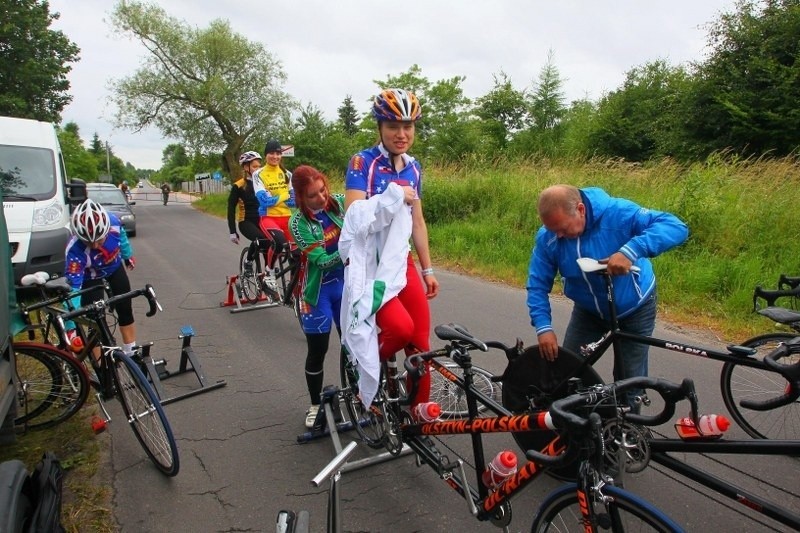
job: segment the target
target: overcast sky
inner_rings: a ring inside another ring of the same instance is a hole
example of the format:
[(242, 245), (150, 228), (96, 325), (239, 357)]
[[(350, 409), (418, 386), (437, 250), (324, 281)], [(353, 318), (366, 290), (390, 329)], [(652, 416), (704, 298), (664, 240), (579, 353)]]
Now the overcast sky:
[[(674, 65), (703, 60), (707, 51), (707, 25), (722, 12), (734, 10), (734, 0), (673, 0), (665, 3), (640, 0), (563, 0), (546, 2), (529, 0), (406, 0), (399, 2), (380, 2), (365, 0), (292, 0), (280, 2), (260, 0), (156, 0), (171, 15), (203, 28), (213, 19), (226, 18), (237, 31), (261, 43), (281, 61), (288, 78), (284, 90), (304, 104), (315, 103), (331, 121), (346, 95), (352, 95), (360, 113), (367, 110), (367, 99), (378, 90), (373, 81), (400, 74), (416, 63), (430, 82), (463, 75), (465, 96), (475, 98), (486, 94), (493, 87), (493, 74), (504, 71), (517, 89), (529, 88), (538, 77), (551, 49), (569, 101), (587, 96), (596, 101), (604, 92), (618, 88), (631, 68), (662, 58)], [(112, 4), (109, 0), (50, 0), (51, 11), (62, 14), (52, 27), (61, 30), (81, 48), (80, 57), (69, 76), (73, 101), (62, 113), (63, 122), (76, 121), (86, 143), (96, 131), (103, 140), (108, 140), (119, 157), (139, 168), (160, 168), (163, 148), (170, 142), (154, 129), (138, 133), (113, 128), (114, 107), (108, 100), (109, 81), (131, 75), (139, 66), (146, 50), (137, 42), (116, 33), (108, 22)]]

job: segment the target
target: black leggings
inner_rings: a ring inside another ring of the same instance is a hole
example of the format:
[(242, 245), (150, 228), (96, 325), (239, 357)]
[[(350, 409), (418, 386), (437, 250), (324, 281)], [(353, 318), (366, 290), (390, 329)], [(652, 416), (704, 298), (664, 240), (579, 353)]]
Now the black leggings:
[[(238, 228), (241, 234), (250, 241), (254, 241), (258, 239), (266, 239), (266, 237), (260, 229), (258, 221), (253, 221), (246, 219), (238, 222)], [(254, 260), (250, 253), (249, 249), (247, 260), (250, 261)]]
[[(85, 306), (97, 301), (105, 298), (103, 291), (103, 280), (108, 281), (111, 295), (118, 295), (123, 294), (131, 290), (130, 282), (125, 269), (124, 264), (121, 263), (119, 268), (106, 278), (92, 279), (85, 279), (81, 288), (96, 287), (96, 289), (81, 295), (81, 306)], [(113, 310), (117, 315), (119, 326), (127, 326), (134, 323), (134, 318), (131, 299), (115, 303)]]
[(330, 332), (317, 334), (306, 334), (307, 344), (308, 350), (305, 365), (305, 376), (312, 406), (320, 404), (324, 378), (323, 373), (323, 369), (325, 357), (328, 350), (329, 342)]

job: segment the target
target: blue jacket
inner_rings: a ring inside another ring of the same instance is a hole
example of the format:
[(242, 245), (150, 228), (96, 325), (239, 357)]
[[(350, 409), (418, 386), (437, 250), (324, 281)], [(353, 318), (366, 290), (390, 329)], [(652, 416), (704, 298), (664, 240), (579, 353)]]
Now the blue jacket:
[(655, 289), (656, 281), (650, 259), (682, 243), (688, 238), (688, 227), (672, 214), (643, 208), (629, 200), (611, 197), (601, 188), (587, 188), (581, 190), (582, 201), (586, 207), (586, 223), (583, 234), (576, 238), (560, 238), (542, 226), (537, 233), (529, 267), (527, 302), (532, 323), (538, 335), (553, 330), (549, 296), (557, 273), (561, 274), (565, 295), (581, 308), (605, 319), (609, 319), (605, 282), (602, 276), (582, 273), (576, 261), (580, 257), (604, 259), (619, 251), (640, 268), (640, 272), (614, 277), (615, 300), (620, 319), (636, 310)]

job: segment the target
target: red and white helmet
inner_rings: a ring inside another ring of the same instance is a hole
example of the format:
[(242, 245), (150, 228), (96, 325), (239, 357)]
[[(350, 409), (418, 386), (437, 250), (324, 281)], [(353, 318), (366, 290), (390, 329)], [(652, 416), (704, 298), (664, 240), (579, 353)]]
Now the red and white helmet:
[(239, 165), (244, 165), (254, 160), (261, 160), (262, 158), (258, 152), (252, 151), (248, 151), (240, 155), (239, 160)]
[(74, 234), (82, 241), (89, 243), (93, 243), (102, 240), (108, 233), (111, 225), (109, 216), (106, 209), (92, 199), (87, 199), (74, 210), (71, 221)]

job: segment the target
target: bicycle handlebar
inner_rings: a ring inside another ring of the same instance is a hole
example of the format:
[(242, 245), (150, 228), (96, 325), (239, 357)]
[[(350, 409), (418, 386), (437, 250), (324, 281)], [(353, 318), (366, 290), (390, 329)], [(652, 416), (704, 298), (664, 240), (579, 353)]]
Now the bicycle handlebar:
[[(550, 466), (560, 465), (573, 455), (572, 450), (581, 445), (571, 435), (580, 434), (598, 426), (600, 415), (593, 410), (607, 400), (613, 398), (630, 389), (648, 389), (657, 391), (664, 401), (664, 406), (661, 412), (653, 415), (645, 415), (630, 413), (623, 414), (623, 418), (633, 423), (648, 426), (655, 426), (669, 421), (674, 415), (677, 402), (687, 398), (691, 404), (691, 416), (697, 423), (697, 400), (693, 380), (686, 378), (679, 384), (661, 378), (643, 377), (635, 377), (604, 385), (600, 385), (555, 401), (551, 404), (548, 413), (554, 427), (565, 431), (567, 435), (567, 451), (557, 456), (546, 455), (536, 450), (528, 450), (525, 455), (533, 461)], [(575, 412), (585, 408), (593, 408), (592, 412), (585, 416)]]
[[(769, 307), (775, 306), (776, 300), (783, 297), (795, 297), (800, 298), (800, 277), (788, 277), (782, 273), (778, 284), (780, 288), (773, 290), (764, 289), (759, 285), (754, 289), (753, 300), (753, 308), (755, 312), (759, 309), (758, 302), (758, 298), (763, 298)], [(789, 287), (787, 290), (783, 287)]]
[(63, 322), (93, 312), (100, 311), (118, 302), (134, 298), (140, 296), (144, 296), (148, 299), (149, 309), (146, 313), (146, 316), (150, 317), (154, 315), (161, 307), (158, 302), (153, 287), (148, 284), (143, 288), (134, 290), (118, 295), (109, 297), (108, 299), (96, 301), (90, 304), (68, 312), (59, 315), (58, 320)]
[(779, 289), (783, 289), (785, 285), (790, 289), (795, 289), (800, 287), (800, 276), (796, 276), (790, 277), (785, 274), (781, 274), (779, 278), (778, 285)]

